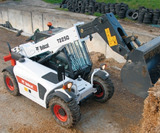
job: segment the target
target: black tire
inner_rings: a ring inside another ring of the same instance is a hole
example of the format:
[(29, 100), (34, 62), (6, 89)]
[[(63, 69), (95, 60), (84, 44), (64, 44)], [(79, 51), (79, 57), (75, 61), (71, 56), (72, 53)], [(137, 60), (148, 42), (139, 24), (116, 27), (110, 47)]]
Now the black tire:
[(3, 78), (6, 89), (8, 90), (10, 94), (16, 96), (20, 95), (18, 85), (14, 75), (8, 72), (8, 71), (4, 71), (6, 72), (3, 72)]
[(153, 24), (157, 24), (158, 22), (158, 20), (160, 16), (160, 10), (156, 9), (153, 13), (152, 25)]
[(82, 7), (80, 13), (85, 13), (85, 9), (86, 8)]
[(126, 17), (129, 19), (132, 19), (132, 16), (135, 11), (136, 10), (128, 9), (126, 13)]
[(110, 13), (110, 9), (107, 4), (105, 7), (105, 13)]
[(141, 11), (140, 13), (139, 11), (138, 21), (139, 23), (143, 23), (145, 12), (146, 11)]
[(153, 13), (149, 12), (147, 12), (146, 14), (145, 12), (143, 23), (147, 24), (151, 24), (152, 22)]
[(107, 101), (113, 96), (114, 92), (114, 87), (112, 81), (111, 82), (110, 78), (108, 78), (105, 80), (104, 80), (101, 78), (97, 76), (95, 76), (94, 79), (93, 83), (94, 85), (93, 87), (97, 88), (97, 91), (94, 95), (95, 100), (99, 102), (103, 103)]
[(139, 19), (138, 18), (139, 13), (138, 12), (134, 12), (132, 15), (132, 19), (135, 20)]
[(55, 97), (51, 100), (50, 105), (51, 105), (50, 108), (54, 118), (56, 122), (60, 125), (64, 127), (69, 128), (73, 126), (79, 121), (81, 116), (80, 112), (80, 108), (78, 104), (77, 104), (75, 100), (73, 100), (68, 103), (65, 102), (65, 101), (58, 97)]
[(98, 3), (98, 5), (97, 12), (101, 13), (101, 3)]
[(121, 4), (119, 3), (115, 5), (115, 10), (117, 15), (119, 13), (121, 6)]
[(126, 17), (126, 14), (125, 16), (126, 12), (126, 11), (122, 9), (121, 9), (118, 14), (119, 18), (122, 19)]
[(116, 4), (110, 4), (110, 8), (109, 6), (110, 10), (110, 12), (111, 12), (115, 15), (116, 14), (115, 5)]
[(160, 25), (160, 19), (159, 17), (158, 22), (157, 24)]

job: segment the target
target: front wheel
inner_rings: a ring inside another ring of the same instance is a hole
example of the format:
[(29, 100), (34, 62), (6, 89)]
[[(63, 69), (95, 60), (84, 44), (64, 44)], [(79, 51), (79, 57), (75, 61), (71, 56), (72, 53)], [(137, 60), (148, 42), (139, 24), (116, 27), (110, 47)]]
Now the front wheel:
[(18, 85), (14, 75), (10, 73), (7, 71), (6, 70), (3, 74), (4, 83), (6, 88), (10, 93), (11, 94), (15, 96), (20, 95)]
[(54, 118), (58, 124), (59, 124), (64, 127), (68, 127), (67, 128), (71, 127), (77, 123), (80, 119), (81, 114), (80, 113), (80, 109), (79, 104), (78, 106), (75, 100), (73, 100), (68, 103), (67, 103), (63, 100), (58, 97), (54, 97), (51, 101), (51, 103), (50, 101), (51, 105), (50, 108)]
[(95, 100), (99, 102), (103, 102), (102, 103), (107, 101), (113, 96), (114, 92), (114, 87), (112, 82), (109, 77), (105, 80), (104, 80), (101, 78), (97, 76), (95, 76), (94, 79), (93, 83), (93, 87), (97, 89), (97, 91), (94, 95)]

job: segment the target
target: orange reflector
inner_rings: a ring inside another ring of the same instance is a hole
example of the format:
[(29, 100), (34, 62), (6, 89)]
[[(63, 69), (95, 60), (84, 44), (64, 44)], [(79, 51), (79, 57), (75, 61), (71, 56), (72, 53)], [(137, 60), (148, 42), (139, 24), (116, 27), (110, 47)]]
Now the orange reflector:
[(48, 21), (47, 26), (52, 26), (52, 24), (53, 23), (49, 22)]
[(10, 54), (6, 56), (4, 56), (4, 61), (6, 62), (12, 59), (11, 54)]

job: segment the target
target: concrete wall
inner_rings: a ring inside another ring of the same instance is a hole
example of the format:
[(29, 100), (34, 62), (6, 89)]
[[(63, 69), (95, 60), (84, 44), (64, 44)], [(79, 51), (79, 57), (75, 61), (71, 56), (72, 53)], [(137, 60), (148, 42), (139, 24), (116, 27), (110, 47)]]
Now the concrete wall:
[[(35, 10), (22, 8), (18, 9), (4, 7), (0, 7), (0, 23), (5, 23), (5, 21), (9, 21), (12, 25), (14, 28), (21, 29), (25, 32), (28, 33), (33, 34), (33, 33), (38, 27), (42, 32), (42, 30), (46, 30), (48, 29), (47, 24), (47, 22), (52, 22), (54, 27), (61, 27), (68, 28), (74, 26), (72, 25), (80, 21), (89, 22), (95, 18), (96, 17), (91, 16), (87, 16), (82, 14), (71, 13), (60, 11), (53, 9), (44, 10), (46, 9)], [(113, 51), (108, 46), (98, 34), (94, 34), (93, 37), (94, 37), (92, 41), (87, 41), (87, 45), (90, 52), (93, 51), (100, 52), (106, 55), (106, 57), (112, 57), (116, 59), (117, 61), (121, 62), (125, 62), (124, 58), (117, 54)]]
[(4, 22), (9, 20), (8, 15), (8, 9), (6, 8), (2, 8), (1, 11), (2, 17), (1, 21), (3, 22), (1, 23), (6, 23)]

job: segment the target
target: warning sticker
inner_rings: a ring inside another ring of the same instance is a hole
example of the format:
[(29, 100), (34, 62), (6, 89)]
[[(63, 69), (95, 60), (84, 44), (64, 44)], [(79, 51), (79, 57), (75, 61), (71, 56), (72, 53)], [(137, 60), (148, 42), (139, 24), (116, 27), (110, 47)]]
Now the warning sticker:
[(117, 39), (116, 36), (111, 36), (111, 33), (109, 28), (106, 28), (105, 31), (108, 41), (110, 47), (117, 45), (118, 45)]
[(23, 79), (18, 76), (16, 76), (17, 79), (19, 83), (20, 83), (33, 90), (37, 92), (37, 86), (24, 79)]

